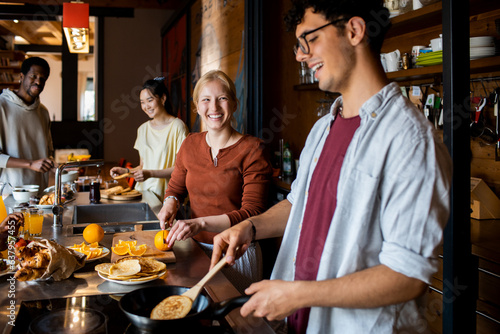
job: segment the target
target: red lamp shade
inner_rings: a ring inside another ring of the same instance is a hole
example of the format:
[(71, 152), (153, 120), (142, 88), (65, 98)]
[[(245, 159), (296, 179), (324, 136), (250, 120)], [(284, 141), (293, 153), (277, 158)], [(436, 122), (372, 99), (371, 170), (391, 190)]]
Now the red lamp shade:
[(81, 2), (71, 2), (69, 3), (63, 3), (63, 28), (68, 45), (69, 51), (72, 53), (89, 53), (89, 4)]
[(89, 28), (89, 3), (71, 2), (69, 3), (63, 3), (63, 28)]

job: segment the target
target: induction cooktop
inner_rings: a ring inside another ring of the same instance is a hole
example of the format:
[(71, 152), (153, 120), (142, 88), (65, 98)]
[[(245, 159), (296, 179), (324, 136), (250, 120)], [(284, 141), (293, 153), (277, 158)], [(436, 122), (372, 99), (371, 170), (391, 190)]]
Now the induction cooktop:
[[(20, 309), (15, 321), (15, 325), (12, 329), (11, 333), (16, 334), (20, 333), (24, 334), (29, 333), (37, 334), (46, 333), (56, 334), (61, 333), (90, 334), (138, 334), (145, 333), (134, 326), (120, 309), (119, 304), (120, 295), (107, 294), (105, 295), (98, 295), (48, 299), (21, 302)], [(209, 321), (207, 326), (203, 328), (203, 333), (212, 334), (229, 334), (234, 333), (226, 322)], [(97, 324), (101, 319), (104, 325)], [(52, 326), (55, 328), (43, 328), (48, 326)], [(58, 314), (63, 314), (63, 317), (58, 317)], [(87, 314), (81, 310), (88, 310)], [(52, 318), (61, 318), (54, 321)], [(30, 326), (35, 328), (30, 331)]]

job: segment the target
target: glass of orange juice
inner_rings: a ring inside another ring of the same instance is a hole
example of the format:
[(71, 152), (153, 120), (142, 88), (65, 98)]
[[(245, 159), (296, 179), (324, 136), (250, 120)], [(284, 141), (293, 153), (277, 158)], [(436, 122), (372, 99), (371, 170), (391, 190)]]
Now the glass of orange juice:
[[(3, 198), (0, 190), (0, 224), (7, 216), (7, 210), (4, 203)], [(8, 253), (8, 249), (6, 247), (5, 250), (0, 252), (1, 259), (2, 258), (7, 258)], [(7, 242), (7, 239), (5, 239), (5, 242)], [(4, 242), (2, 241), (0, 241), (0, 242)], [(5, 246), (4, 244), (3, 246)]]
[(28, 222), (25, 221), (25, 224), (27, 224), (29, 232), (30, 237), (40, 237), (42, 232), (43, 222), (43, 210), (41, 209), (30, 209), (29, 211), (29, 215)]
[(3, 198), (0, 194), (0, 222), (1, 222), (6, 218), (8, 214), (7, 213), (7, 209), (4, 203)]

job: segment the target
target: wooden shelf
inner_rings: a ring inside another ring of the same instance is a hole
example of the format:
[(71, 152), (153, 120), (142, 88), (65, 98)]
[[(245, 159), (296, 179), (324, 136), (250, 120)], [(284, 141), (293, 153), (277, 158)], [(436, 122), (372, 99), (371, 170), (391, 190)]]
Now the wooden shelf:
[[(399, 82), (422, 80), (432, 81), (441, 78), (443, 70), (443, 64), (437, 65), (398, 71), (387, 73), (387, 77), (391, 80)], [(471, 74), (484, 74), (498, 71), (500, 67), (500, 56), (493, 57), (490, 57), (473, 60), (470, 63), (470, 70)]]
[(288, 176), (286, 176), (282, 178), (278, 177), (273, 177), (273, 181), (274, 185), (283, 189), (289, 192), (290, 190), (291, 192), (291, 185), (294, 180), (294, 177)]
[[(441, 63), (440, 65), (436, 65), (397, 71), (395, 72), (390, 72), (386, 73), (388, 79), (406, 85), (416, 85), (424, 83), (440, 83), (442, 79), (443, 66)], [(470, 70), (471, 74), (488, 74), (488, 76), (499, 71), (500, 67), (500, 56), (493, 56), (495, 57), (490, 57), (473, 60), (470, 63)], [(294, 85), (294, 90), (301, 91), (315, 91), (319, 90), (318, 83), (306, 84)]]
[(410, 32), (415, 31), (415, 27), (426, 27), (440, 25), (442, 20), (442, 2), (438, 2), (433, 4), (396, 16), (391, 19), (392, 26), (386, 35), (386, 39), (392, 37)]
[(294, 90), (302, 91), (319, 90), (319, 86), (318, 83), (315, 83), (311, 84), (304, 84), (294, 85)]
[(0, 56), (2, 65), (0, 65), (0, 77), (2, 81), (0, 81), (0, 87), (5, 88), (9, 88), (14, 89), (18, 88), (20, 84), (17, 79), (19, 78), (19, 74), (21, 70), (21, 65), (25, 58), (25, 54), (23, 51), (13, 50), (0, 50)]

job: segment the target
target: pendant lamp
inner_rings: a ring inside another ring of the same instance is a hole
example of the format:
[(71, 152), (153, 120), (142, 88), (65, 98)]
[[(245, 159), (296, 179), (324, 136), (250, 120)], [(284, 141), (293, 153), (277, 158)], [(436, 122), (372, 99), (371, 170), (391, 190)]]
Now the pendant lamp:
[(89, 53), (89, 45), (90, 41), (89, 37), (89, 4), (81, 1), (75, 1), (67, 3), (63, 3), (63, 28), (70, 53)]

